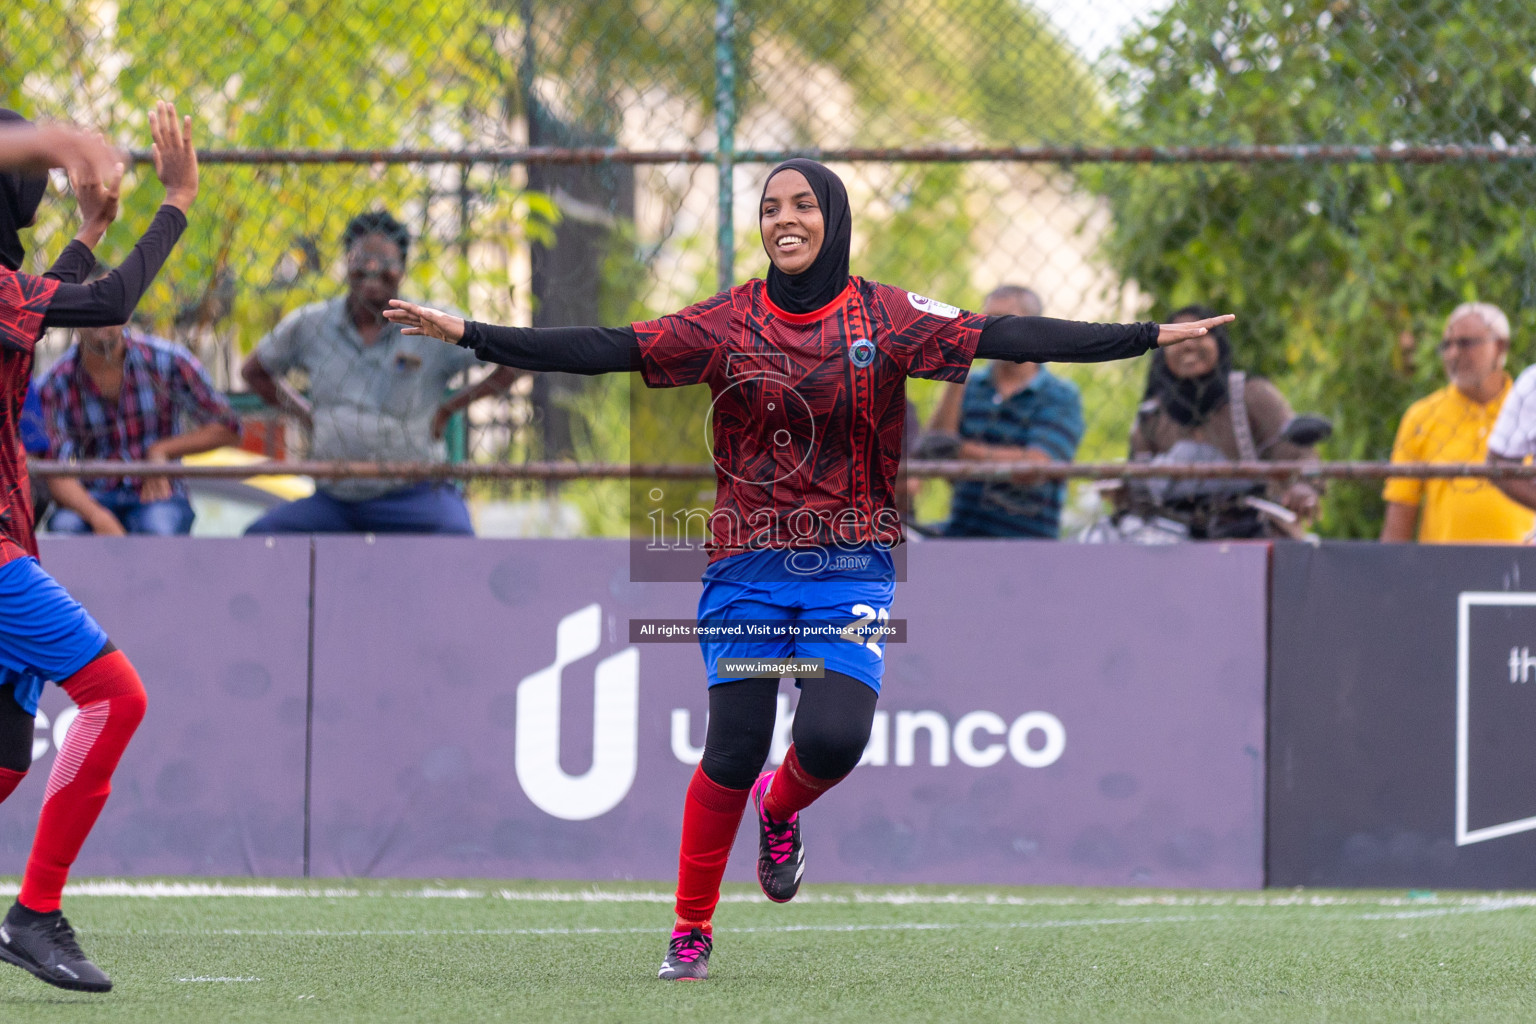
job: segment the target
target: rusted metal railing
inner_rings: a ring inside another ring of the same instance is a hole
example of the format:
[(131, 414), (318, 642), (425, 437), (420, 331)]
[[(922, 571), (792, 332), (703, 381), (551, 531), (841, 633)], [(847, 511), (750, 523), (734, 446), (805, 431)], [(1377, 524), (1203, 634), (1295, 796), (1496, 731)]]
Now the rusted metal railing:
[[(30, 463), (30, 472), (36, 477), (139, 477), (165, 475), (191, 479), (240, 479), (272, 475), (305, 476), (317, 479), (384, 478), (415, 481), (446, 480), (507, 480), (554, 481), (592, 479), (712, 479), (716, 473), (713, 465), (543, 462), (511, 463), (426, 463), (275, 461), (245, 465), (189, 465), (163, 462), (77, 461), (39, 461)], [(1117, 479), (1176, 478), (1190, 479), (1377, 480), (1393, 477), (1432, 479), (1467, 477), (1493, 479), (1536, 478), (1536, 465), (1463, 463), (1311, 462), (1250, 462), (1155, 465), (1148, 463), (988, 463), (954, 460), (912, 460), (905, 469), (910, 477), (1023, 482), (1076, 479), (1109, 480)]]
[[(729, 158), (732, 164), (773, 164), (792, 157), (806, 157), (825, 162), (932, 163), (977, 162), (1050, 163), (1054, 164), (1117, 163), (1497, 163), (1536, 161), (1536, 145), (1387, 144), (1383, 145), (1298, 144), (1294, 145), (1156, 146), (1071, 146), (866, 148), (814, 148), (734, 151)], [(631, 150), (612, 147), (523, 147), (505, 148), (350, 150), (272, 149), (206, 150), (198, 154), (203, 164), (291, 165), (306, 164), (369, 165), (398, 164), (431, 165), (480, 165), (711, 164), (721, 160), (715, 149)], [(129, 153), (134, 163), (151, 163), (149, 150), (136, 150)]]

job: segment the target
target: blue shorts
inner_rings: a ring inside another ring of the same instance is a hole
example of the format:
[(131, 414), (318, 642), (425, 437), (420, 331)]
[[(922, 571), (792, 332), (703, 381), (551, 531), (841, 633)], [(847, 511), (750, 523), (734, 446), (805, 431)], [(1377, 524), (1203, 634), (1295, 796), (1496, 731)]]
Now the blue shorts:
[(0, 566), (0, 685), (13, 682), (15, 702), (35, 716), (38, 699), (46, 680), (63, 681), (83, 668), (107, 644), (108, 636), (85, 609), (31, 557), (15, 559)]
[[(844, 626), (865, 622), (882, 624), (888, 620), (895, 589), (895, 572), (889, 550), (875, 544), (851, 549), (824, 547), (794, 551), (768, 550), (738, 554), (711, 564), (705, 573), (697, 614), (700, 625), (727, 625), (735, 623), (793, 622), (818, 627), (828, 624)], [(884, 671), (884, 643), (876, 636), (863, 643), (837, 638), (816, 640), (802, 637), (779, 636), (757, 639), (713, 639), (701, 636), (700, 645), (710, 686), (734, 677), (717, 675), (717, 660), (721, 657), (771, 659), (824, 658), (825, 668), (859, 679), (879, 694)]]

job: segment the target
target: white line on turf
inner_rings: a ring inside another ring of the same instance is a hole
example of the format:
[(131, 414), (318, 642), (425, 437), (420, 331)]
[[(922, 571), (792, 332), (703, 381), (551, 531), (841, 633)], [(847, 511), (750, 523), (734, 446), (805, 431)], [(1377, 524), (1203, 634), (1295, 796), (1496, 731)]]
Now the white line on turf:
[[(821, 925), (815, 924), (724, 928), (718, 930), (724, 934), (755, 934), (930, 931), (968, 930), (1023, 930), (1226, 922), (1235, 920), (1230, 914), (1065, 919), (1015, 922), (971, 922), (961, 923), (915, 922)], [(91, 934), (180, 937), (264, 937), (313, 938), (490, 936), (513, 937), (626, 935), (659, 933), (657, 928), (551, 928), (459, 929), (287, 929), (283, 930), (241, 929), (179, 930), (137, 929), (125, 932), (92, 929)], [(1525, 907), (1525, 902), (1507, 901), (1497, 905), (1449, 908), (1391, 914), (1345, 914), (1345, 920), (1400, 920), (1449, 914), (1486, 913)]]
[[(1451, 894), (1435, 896), (1372, 896), (1300, 892), (1192, 894), (1148, 893), (1107, 899), (1079, 896), (1030, 896), (982, 892), (921, 893), (910, 889), (880, 889), (846, 893), (803, 891), (795, 902), (802, 904), (844, 905), (1033, 907), (1038, 906), (1089, 906), (1203, 908), (1347, 907), (1352, 906), (1399, 907), (1536, 907), (1536, 894)], [(532, 903), (671, 904), (674, 894), (659, 890), (609, 890), (593, 888), (533, 890), (427, 886), (405, 889), (354, 886), (309, 886), (301, 884), (141, 881), (102, 879), (69, 883), (68, 895), (140, 898), (187, 898), (428, 899), (468, 900), (485, 899)], [(762, 894), (730, 892), (723, 895), (722, 904), (752, 904), (768, 902)], [(15, 895), (15, 883), (0, 886), (0, 895)]]
[(177, 978), (176, 982), (187, 983), (236, 983), (259, 982), (263, 979), (257, 977), (233, 976), (229, 977), (219, 976), (196, 976)]
[(1483, 913), (1508, 909), (1524, 908), (1531, 905), (1526, 900), (1491, 900), (1487, 904), (1431, 908), (1387, 913), (1375, 913), (1355, 915), (1362, 920), (1402, 920), (1470, 913)]
[[(658, 934), (657, 927), (642, 928), (529, 928), (487, 929), (352, 929), (344, 930), (310, 929), (280, 930), (249, 929), (174, 930), (138, 929), (127, 932), (92, 929), (90, 935), (177, 936), (200, 937), (230, 936), (241, 937), (287, 937), (294, 938), (472, 936), (561, 936)], [(949, 923), (922, 922), (877, 924), (805, 925), (723, 928), (718, 932), (731, 934), (819, 932), (923, 931), (979, 929), (1003, 930), (1040, 929), (1137, 924), (1185, 923), (1225, 920), (1218, 916), (1177, 916), (1171, 917), (1077, 919), (1031, 922)]]

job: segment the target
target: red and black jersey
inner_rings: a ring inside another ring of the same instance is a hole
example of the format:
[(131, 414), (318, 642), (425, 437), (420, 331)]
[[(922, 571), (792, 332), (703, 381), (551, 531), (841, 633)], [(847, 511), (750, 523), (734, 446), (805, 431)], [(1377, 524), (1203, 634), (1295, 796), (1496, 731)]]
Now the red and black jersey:
[(43, 332), (43, 321), (59, 282), (51, 279), (21, 274), (0, 266), (0, 564), (38, 552), (32, 528), (33, 513), (25, 454), (20, 437), (20, 421), (32, 370), (34, 346)]
[(753, 280), (673, 315), (632, 325), (640, 345), (642, 377), (650, 388), (708, 383), (712, 396), (712, 435), (718, 487), (710, 528), (710, 561), (750, 549), (869, 542), (895, 544), (901, 533), (895, 490), (906, 414), (905, 379), (910, 376), (958, 382), (966, 379), (986, 318), (887, 285), (852, 277), (844, 293), (823, 309), (799, 315), (782, 311), (770, 301), (764, 281)]

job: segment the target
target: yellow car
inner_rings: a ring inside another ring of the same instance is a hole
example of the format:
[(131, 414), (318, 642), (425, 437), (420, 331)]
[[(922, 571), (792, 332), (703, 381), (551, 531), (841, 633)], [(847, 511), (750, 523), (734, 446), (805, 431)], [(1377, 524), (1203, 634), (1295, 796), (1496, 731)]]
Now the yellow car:
[[(192, 527), (192, 536), (238, 536), (265, 511), (281, 503), (311, 496), (316, 489), (313, 480), (307, 476), (264, 474), (241, 479), (227, 478), (186, 478), (185, 482), (196, 517)], [(186, 457), (181, 461), (187, 465), (235, 466), (261, 464), (268, 461), (267, 457), (234, 447), (223, 447)]]

